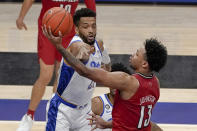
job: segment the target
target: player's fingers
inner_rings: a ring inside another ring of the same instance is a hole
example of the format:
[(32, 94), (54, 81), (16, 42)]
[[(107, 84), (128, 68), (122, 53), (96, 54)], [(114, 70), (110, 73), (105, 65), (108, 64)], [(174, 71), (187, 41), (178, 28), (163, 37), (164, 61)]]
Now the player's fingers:
[(45, 30), (44, 26), (41, 26), (43, 34), (46, 36)]
[(89, 120), (88, 126), (89, 125), (91, 125), (92, 127), (93, 123), (93, 120)]
[(50, 38), (53, 38), (52, 31), (51, 32), (51, 27), (49, 25), (49, 33), (48, 31)]
[(21, 30), (21, 26), (16, 22), (16, 24), (17, 28)]
[(23, 25), (21, 24), (17, 24), (17, 28), (21, 30), (23, 27)]
[(43, 27), (42, 25), (42, 30), (44, 35), (47, 37), (48, 37), (48, 33), (46, 29), (46, 25), (44, 25)]
[(17, 28), (21, 30), (22, 28), (22, 27), (18, 19), (17, 18), (16, 23)]
[(61, 37), (62, 39), (63, 36), (60, 30), (59, 33), (59, 37)]
[(17, 26), (17, 27), (20, 31), (22, 28), (22, 26)]
[(93, 113), (89, 114), (89, 115), (93, 117), (97, 116)]
[(92, 125), (96, 125), (97, 123), (98, 122), (94, 121), (93, 120)]
[(23, 26), (25, 30), (27, 30), (27, 26), (23, 23)]
[(95, 127), (90, 130), (92, 131), (94, 130), (97, 129), (97, 126), (95, 126)]
[(91, 113), (87, 113), (89, 117), (92, 117), (92, 113), (93, 115), (92, 111)]
[(92, 118), (86, 118), (86, 119), (91, 121), (92, 122), (96, 120), (96, 118), (94, 117), (90, 117)]
[(82, 59), (82, 54), (80, 53), (78, 53), (76, 57), (78, 59)]
[(86, 118), (87, 121), (88, 119), (91, 123), (92, 119), (93, 118)]
[(44, 33), (45, 35), (49, 40), (52, 39), (50, 35), (50, 33), (47, 29), (46, 25), (44, 25)]

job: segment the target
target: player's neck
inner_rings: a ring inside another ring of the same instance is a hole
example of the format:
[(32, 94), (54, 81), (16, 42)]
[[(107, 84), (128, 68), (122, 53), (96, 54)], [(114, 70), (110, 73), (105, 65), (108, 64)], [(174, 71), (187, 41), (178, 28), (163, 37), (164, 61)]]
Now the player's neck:
[(141, 69), (137, 70), (134, 72), (142, 74), (145, 76), (152, 76), (153, 73), (152, 72), (148, 70), (143, 69), (139, 70)]

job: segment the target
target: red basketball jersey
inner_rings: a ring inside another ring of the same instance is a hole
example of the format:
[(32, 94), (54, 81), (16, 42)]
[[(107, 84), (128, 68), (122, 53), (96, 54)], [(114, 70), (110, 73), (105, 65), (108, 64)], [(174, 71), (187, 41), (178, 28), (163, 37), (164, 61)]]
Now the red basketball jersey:
[[(60, 7), (64, 8), (69, 12), (73, 15), (71, 16), (73, 16), (78, 5), (79, 1), (80, 0), (42, 0), (42, 7), (39, 19), (43, 19), (42, 18), (45, 12), (49, 9), (53, 7)], [(84, 0), (85, 3), (87, 7), (88, 8), (96, 12), (96, 9), (95, 0)]]
[[(80, 0), (42, 0), (42, 7), (38, 21), (39, 28), (42, 29), (40, 28), (42, 24), (42, 19), (45, 12), (49, 9), (53, 7), (60, 7), (64, 8), (69, 12), (70, 12), (72, 16), (73, 16), (78, 5), (79, 1)], [(96, 9), (95, 0), (84, 0), (85, 3), (87, 7), (88, 8), (96, 12)], [(70, 36), (74, 36), (75, 32), (74, 26), (73, 24), (73, 28), (70, 34)], [(67, 37), (69, 36), (64, 36)]]
[(120, 95), (118, 90), (116, 93), (112, 115), (113, 121), (113, 131), (151, 131), (150, 118), (151, 118), (152, 110), (159, 98), (160, 94), (159, 89), (159, 85), (158, 81), (154, 75), (148, 77), (143, 75), (139, 73), (137, 73), (133, 75), (139, 82), (139, 87), (135, 94), (128, 100), (123, 100)]

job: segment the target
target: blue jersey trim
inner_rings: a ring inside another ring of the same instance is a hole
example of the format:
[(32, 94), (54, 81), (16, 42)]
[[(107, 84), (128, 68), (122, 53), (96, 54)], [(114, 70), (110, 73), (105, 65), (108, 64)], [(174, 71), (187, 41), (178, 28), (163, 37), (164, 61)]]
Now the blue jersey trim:
[(111, 118), (106, 121), (112, 121), (112, 118)]
[(105, 107), (104, 102), (101, 96), (98, 97), (101, 99), (101, 100), (103, 104), (103, 110), (101, 114), (99, 115), (102, 116), (103, 116)]
[(57, 91), (60, 96), (61, 96), (64, 91), (69, 83), (75, 71), (73, 68), (67, 65), (63, 62), (61, 69), (59, 80)]
[(50, 102), (49, 109), (47, 115), (48, 120), (46, 126), (46, 131), (55, 131), (56, 127), (56, 121), (58, 112), (58, 108), (61, 103), (61, 102), (57, 100), (57, 97), (53, 97)]
[(55, 94), (55, 97), (64, 104), (72, 108), (77, 108), (77, 105), (72, 104), (67, 102), (61, 98), (58, 94)]
[(72, 41), (69, 45), (69, 46), (74, 43), (77, 42), (81, 42), (81, 40), (74, 40), (76, 41)]
[(113, 107), (113, 105), (110, 101), (107, 95), (108, 94), (104, 94), (105, 97), (110, 105)]

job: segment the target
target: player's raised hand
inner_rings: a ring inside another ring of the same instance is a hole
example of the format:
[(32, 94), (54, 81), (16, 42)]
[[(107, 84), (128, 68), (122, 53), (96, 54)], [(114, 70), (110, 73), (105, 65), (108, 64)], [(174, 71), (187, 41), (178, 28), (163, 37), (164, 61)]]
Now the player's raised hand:
[(19, 30), (23, 29), (23, 27), (26, 31), (27, 29), (26, 24), (24, 23), (22, 18), (18, 18), (16, 21), (16, 25)]
[(83, 43), (77, 48), (79, 48), (79, 52), (77, 53), (76, 58), (82, 60), (84, 62), (88, 61), (90, 54), (92, 54), (94, 51), (94, 47), (91, 46), (85, 43)]
[(62, 36), (61, 32), (59, 32), (59, 36), (57, 36), (57, 37), (52, 34), (50, 26), (49, 28), (48, 31), (45, 24), (42, 28), (43, 32), (43, 33), (48, 39), (51, 43), (57, 47), (57, 46), (61, 45), (62, 41)]

